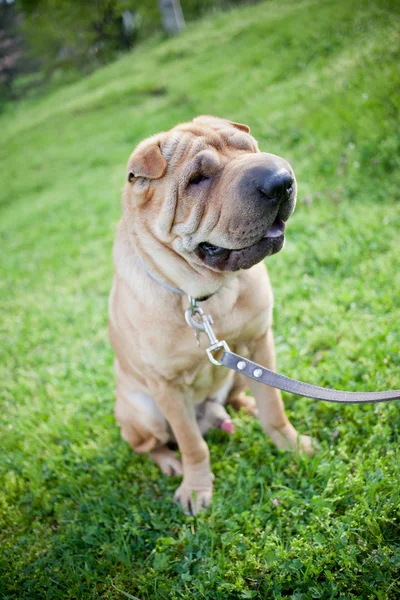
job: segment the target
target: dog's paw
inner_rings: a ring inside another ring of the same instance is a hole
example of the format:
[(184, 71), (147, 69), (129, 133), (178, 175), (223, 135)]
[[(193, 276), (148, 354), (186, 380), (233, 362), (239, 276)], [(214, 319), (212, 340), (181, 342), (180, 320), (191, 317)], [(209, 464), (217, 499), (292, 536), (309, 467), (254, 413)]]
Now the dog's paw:
[(242, 409), (251, 416), (258, 418), (259, 414), (257, 407), (256, 402), (254, 398), (250, 396), (247, 396), (244, 392), (228, 399), (227, 404), (231, 406), (234, 410), (239, 411)]
[(318, 448), (318, 446), (317, 441), (313, 438), (309, 436), (305, 435), (299, 435), (298, 437), (297, 444), (298, 450), (305, 453), (309, 456), (312, 456)]
[(286, 450), (295, 450), (299, 452), (303, 452), (309, 456), (313, 454), (318, 447), (317, 441), (309, 436), (303, 435), (299, 435), (294, 427), (289, 423), (280, 429), (271, 429), (268, 433), (275, 444), (279, 449)]
[(178, 458), (175, 452), (165, 447), (158, 449), (154, 450), (150, 453), (153, 459), (159, 467), (163, 473), (169, 476), (179, 476), (183, 474), (183, 469), (181, 461)]
[(189, 515), (196, 515), (201, 510), (209, 506), (212, 498), (212, 486), (197, 490), (187, 486), (186, 486), (183, 481), (174, 494), (174, 502), (179, 503), (182, 507), (185, 513)]

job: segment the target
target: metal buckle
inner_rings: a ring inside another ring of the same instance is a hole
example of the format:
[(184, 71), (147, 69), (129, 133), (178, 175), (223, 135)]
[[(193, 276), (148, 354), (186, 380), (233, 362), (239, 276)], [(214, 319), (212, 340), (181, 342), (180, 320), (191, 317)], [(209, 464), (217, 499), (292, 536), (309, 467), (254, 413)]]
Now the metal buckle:
[(189, 295), (188, 297), (189, 299), (189, 309), (192, 315), (194, 315), (197, 307), (196, 299), (193, 297)]
[[(200, 332), (206, 334), (211, 345), (206, 351), (210, 361), (217, 366), (222, 366), (221, 362), (214, 358), (213, 353), (219, 349), (223, 349), (227, 352), (230, 351), (229, 347), (224, 340), (220, 341), (216, 338), (215, 334), (212, 328), (213, 321), (211, 315), (206, 315), (202, 309), (197, 304), (195, 299), (189, 296), (189, 307), (185, 312), (185, 318), (188, 325), (195, 330), (196, 334)], [(197, 314), (199, 320), (195, 318)]]
[(228, 345), (224, 340), (221, 341), (216, 343), (209, 347), (206, 351), (209, 359), (214, 365), (218, 366), (222, 366), (222, 363), (215, 359), (213, 355), (213, 352), (220, 349), (224, 349), (225, 352), (230, 352), (230, 349)]

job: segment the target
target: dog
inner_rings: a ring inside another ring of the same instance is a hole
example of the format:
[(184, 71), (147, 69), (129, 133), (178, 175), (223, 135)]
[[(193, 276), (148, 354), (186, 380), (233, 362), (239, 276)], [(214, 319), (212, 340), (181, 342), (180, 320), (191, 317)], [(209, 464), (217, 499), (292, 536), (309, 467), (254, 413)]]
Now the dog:
[[(295, 207), (297, 188), (293, 169), (282, 157), (260, 151), (248, 126), (217, 117), (202, 116), (141, 142), (129, 158), (122, 203), (122, 218), (118, 226), (113, 252), (115, 274), (109, 302), (109, 337), (115, 352), (116, 392), (115, 415), (123, 437), (137, 453), (148, 453), (165, 474), (184, 476), (173, 498), (191, 515), (210, 504), (213, 484), (208, 447), (203, 437), (209, 427), (216, 426), (232, 432), (232, 423), (225, 409), (226, 404), (258, 415), (264, 430), (279, 448), (296, 448), (311, 454), (311, 437), (299, 435), (286, 416), (280, 391), (255, 381), (249, 381), (254, 398), (245, 395), (247, 384), (240, 375), (210, 363), (206, 354), (207, 340), (202, 338), (199, 348), (184, 317), (189, 295), (203, 302), (202, 308), (212, 315), (217, 338), (224, 339), (234, 351), (275, 371), (275, 358), (272, 327), (273, 296), (266, 268), (262, 260), (283, 249), (285, 225)], [(170, 447), (172, 441), (178, 445), (182, 459)]]

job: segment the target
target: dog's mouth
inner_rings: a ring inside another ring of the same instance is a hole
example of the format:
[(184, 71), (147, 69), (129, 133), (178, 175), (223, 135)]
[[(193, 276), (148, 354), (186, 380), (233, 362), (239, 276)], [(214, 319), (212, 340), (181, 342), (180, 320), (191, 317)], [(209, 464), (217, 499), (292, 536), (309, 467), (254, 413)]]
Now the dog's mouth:
[(250, 268), (262, 260), (267, 256), (277, 253), (283, 248), (284, 242), (284, 233), (287, 223), (277, 216), (272, 224), (258, 241), (248, 246), (238, 249), (230, 249), (216, 246), (207, 242), (200, 243), (196, 251), (197, 256), (202, 259), (204, 263), (214, 269), (225, 271), (234, 271)]

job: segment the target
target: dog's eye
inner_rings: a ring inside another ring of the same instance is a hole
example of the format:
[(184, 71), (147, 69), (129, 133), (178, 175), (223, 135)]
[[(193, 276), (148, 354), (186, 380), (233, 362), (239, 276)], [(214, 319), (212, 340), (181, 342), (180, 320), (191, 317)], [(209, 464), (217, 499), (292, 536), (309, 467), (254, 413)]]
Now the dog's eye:
[(197, 185), (201, 184), (201, 183), (209, 180), (210, 178), (207, 176), (200, 173), (193, 173), (189, 180), (189, 184), (193, 185)]
[(206, 242), (199, 244), (199, 246), (200, 250), (201, 249), (203, 253), (208, 255), (211, 256), (218, 256), (223, 254), (226, 250), (225, 248), (219, 247)]

